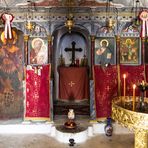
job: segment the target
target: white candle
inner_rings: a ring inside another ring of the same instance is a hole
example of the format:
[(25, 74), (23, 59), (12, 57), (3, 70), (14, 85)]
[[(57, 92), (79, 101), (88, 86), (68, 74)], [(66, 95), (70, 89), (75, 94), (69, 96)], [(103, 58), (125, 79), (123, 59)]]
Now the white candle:
[(133, 84), (133, 111), (135, 111), (135, 92), (136, 86), (137, 85)]

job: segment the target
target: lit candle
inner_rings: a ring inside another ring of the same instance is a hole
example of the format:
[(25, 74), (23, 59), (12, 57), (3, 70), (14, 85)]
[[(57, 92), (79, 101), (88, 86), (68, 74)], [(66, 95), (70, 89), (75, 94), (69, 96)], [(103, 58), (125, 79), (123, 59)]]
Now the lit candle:
[(136, 85), (134, 83), (133, 88), (133, 111), (135, 111), (135, 93)]
[(123, 103), (125, 106), (124, 102), (125, 103), (126, 89), (126, 74), (123, 74), (124, 83), (123, 84), (123, 94), (124, 98), (123, 99)]
[(146, 85), (145, 84), (144, 80), (142, 80), (142, 86)]

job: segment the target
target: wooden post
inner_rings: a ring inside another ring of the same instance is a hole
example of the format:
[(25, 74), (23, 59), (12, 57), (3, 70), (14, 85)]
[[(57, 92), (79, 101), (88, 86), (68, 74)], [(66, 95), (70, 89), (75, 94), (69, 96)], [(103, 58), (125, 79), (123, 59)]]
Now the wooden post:
[(24, 64), (27, 65), (28, 65), (28, 60), (29, 62), (28, 57), (28, 45), (29, 35), (24, 35)]
[(48, 35), (48, 63), (51, 63), (52, 61), (52, 53), (53, 55), (52, 50), (52, 36), (50, 35)]
[(90, 66), (91, 69), (90, 78), (93, 79), (92, 76), (93, 78), (92, 74), (93, 76), (93, 71), (94, 59), (95, 45), (95, 36), (93, 34), (91, 37), (90, 35), (91, 41), (91, 68)]
[[(117, 66), (118, 76), (118, 96), (121, 96), (121, 86), (120, 83), (121, 85), (120, 74), (120, 36), (117, 35), (116, 38), (116, 50), (117, 48), (116, 57)], [(121, 98), (122, 98), (123, 97), (121, 97)], [(121, 101), (122, 103), (122, 100)]]

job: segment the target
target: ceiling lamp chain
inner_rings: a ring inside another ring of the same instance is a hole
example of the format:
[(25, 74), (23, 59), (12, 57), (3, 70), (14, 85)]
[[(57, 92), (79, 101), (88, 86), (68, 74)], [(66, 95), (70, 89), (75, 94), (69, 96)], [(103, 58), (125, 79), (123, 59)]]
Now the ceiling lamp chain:
[(107, 0), (106, 7), (106, 27), (110, 28), (111, 30), (113, 28), (114, 24), (114, 22), (112, 17), (112, 13), (111, 2), (114, 0)]
[(73, 0), (68, 0), (65, 2), (65, 6), (67, 6), (68, 10), (66, 16), (67, 14), (67, 19), (65, 23), (65, 25), (68, 29), (68, 30), (70, 34), (73, 26), (74, 28), (74, 22), (73, 18), (74, 18), (73, 14), (71, 10), (72, 10), (72, 8), (75, 4)]
[(26, 29), (30, 31), (34, 28), (33, 17), (33, 12), (35, 11), (34, 4), (33, 2), (29, 1), (27, 1), (28, 5), (26, 16), (26, 26), (25, 24)]

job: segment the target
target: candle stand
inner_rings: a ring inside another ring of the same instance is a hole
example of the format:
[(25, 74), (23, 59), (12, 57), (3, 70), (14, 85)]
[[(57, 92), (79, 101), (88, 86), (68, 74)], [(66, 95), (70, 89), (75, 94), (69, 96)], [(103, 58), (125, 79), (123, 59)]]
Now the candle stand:
[[(126, 96), (125, 107), (121, 102), (121, 101), (124, 96), (121, 96), (114, 98), (112, 104), (112, 119), (116, 121), (120, 124), (134, 131), (135, 135), (135, 148), (147, 148), (148, 144), (148, 98), (143, 98), (143, 101), (145, 105), (145, 111), (143, 112), (137, 110), (140, 108), (135, 107), (135, 111), (132, 110), (132, 96)], [(137, 107), (138, 102), (136, 101), (135, 103)], [(135, 99), (138, 100), (138, 98)]]
[(142, 83), (138, 85), (138, 87), (141, 93), (139, 100), (139, 111), (141, 112), (145, 112), (146, 106), (145, 108), (144, 95), (146, 91), (147, 89), (148, 91), (148, 84), (144, 83), (142, 85)]

